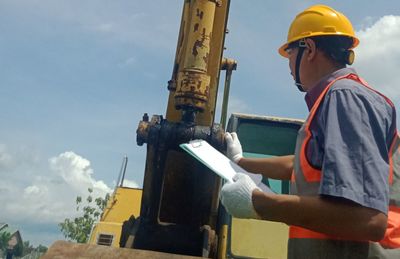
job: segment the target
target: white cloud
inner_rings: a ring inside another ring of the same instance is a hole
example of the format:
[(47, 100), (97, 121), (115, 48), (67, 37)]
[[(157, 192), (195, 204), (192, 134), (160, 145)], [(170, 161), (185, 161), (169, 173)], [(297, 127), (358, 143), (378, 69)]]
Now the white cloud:
[(97, 181), (92, 178), (93, 170), (90, 166), (90, 161), (78, 155), (73, 152), (65, 152), (56, 157), (51, 158), (49, 161), (50, 169), (57, 175), (61, 176), (66, 184), (77, 192), (84, 194), (89, 187), (94, 189), (94, 193), (97, 197), (97, 195), (103, 195), (108, 192), (111, 192), (111, 189), (102, 181)]
[(140, 188), (137, 182), (136, 182), (132, 180), (124, 179), (124, 181), (123, 186), (125, 187), (136, 188)]
[[(94, 173), (89, 160), (86, 159), (71, 151), (63, 153), (42, 162), (22, 161), (25, 156), (18, 157), (16, 152), (6, 152), (7, 148), (0, 149), (0, 154), (7, 154), (7, 160), (15, 160), (17, 165), (22, 164), (26, 166), (15, 166), (13, 174), (7, 174), (8, 171), (0, 166), (0, 174), (2, 177), (0, 184), (0, 204), (2, 204), (1, 220), (8, 223), (16, 228), (18, 228), (28, 236), (44, 236), (49, 235), (48, 229), (46, 233), (39, 233), (39, 229), (45, 226), (53, 229), (53, 235), (60, 237), (59, 232), (54, 232), (58, 223), (62, 222), (65, 218), (76, 216), (75, 201), (78, 195), (84, 198), (88, 195), (88, 187), (93, 189), (92, 197), (104, 197), (106, 193), (111, 193), (112, 189), (107, 186), (103, 181), (94, 179)], [(43, 240), (38, 239), (30, 241), (44, 244), (48, 239)], [(30, 233), (28, 229), (35, 229), (35, 233)], [(26, 148), (25, 152), (30, 152)], [(26, 170), (29, 166), (30, 170)]]
[(400, 48), (398, 47), (400, 44), (400, 16), (387, 15), (381, 18), (369, 27), (357, 32), (357, 34), (360, 40), (360, 44), (356, 49), (356, 54), (355, 67), (371, 86), (380, 91), (396, 102), (400, 101), (400, 93), (399, 89), (400, 83), (400, 77), (397, 76), (400, 65)]

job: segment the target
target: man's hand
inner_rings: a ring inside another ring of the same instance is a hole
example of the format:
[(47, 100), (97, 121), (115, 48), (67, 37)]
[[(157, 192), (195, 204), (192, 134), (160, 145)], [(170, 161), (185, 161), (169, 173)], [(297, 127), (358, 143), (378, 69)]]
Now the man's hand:
[(236, 133), (235, 132), (231, 133), (227, 132), (224, 137), (227, 144), (227, 157), (233, 161), (233, 162), (238, 163), (241, 159), (243, 156), (242, 146), (241, 145)]
[(252, 194), (255, 189), (260, 190), (249, 176), (242, 173), (238, 173), (233, 177), (234, 183), (227, 183), (222, 187), (221, 192), (221, 201), (228, 213), (235, 217), (240, 218), (247, 218), (260, 219), (260, 217), (255, 210), (253, 206), (252, 199)]

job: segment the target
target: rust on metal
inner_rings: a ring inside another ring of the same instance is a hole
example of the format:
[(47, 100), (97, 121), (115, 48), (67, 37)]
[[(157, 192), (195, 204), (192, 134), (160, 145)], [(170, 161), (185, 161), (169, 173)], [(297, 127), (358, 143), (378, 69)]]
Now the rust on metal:
[[(210, 36), (206, 35), (205, 32), (206, 34), (205, 28), (203, 28), (203, 32), (200, 39), (195, 41), (192, 50), (192, 55), (196, 58), (199, 53), (198, 49), (200, 48), (202, 49), (206, 49), (205, 41), (210, 39)], [(208, 51), (207, 53), (206, 51), (204, 55), (208, 55)]]
[(237, 68), (237, 61), (233, 59), (229, 58), (223, 58), (221, 64), (221, 70), (225, 70), (229, 71), (236, 70)]
[(196, 14), (201, 20), (202, 18), (203, 20), (204, 12), (198, 8), (196, 10)]
[(216, 234), (214, 230), (208, 225), (205, 225), (201, 227), (201, 231), (203, 232), (203, 242), (202, 257), (204, 257), (215, 258), (216, 252), (217, 254), (218, 239)]
[(177, 109), (183, 109), (186, 107), (191, 107), (196, 110), (201, 111), (205, 108), (207, 102), (209, 97), (209, 90), (210, 78), (209, 76), (198, 71), (192, 70), (187, 70), (178, 74), (178, 83), (175, 95), (175, 105)]
[(216, 3), (217, 8), (218, 7), (221, 7), (222, 5), (222, 0), (208, 0), (215, 3)]
[(140, 146), (147, 142), (148, 136), (149, 122), (145, 121), (140, 121), (136, 132), (137, 134), (137, 144)]
[(205, 53), (205, 55), (203, 57), (203, 61), (206, 63), (210, 62), (209, 61), (209, 53)]
[[(211, 37), (211, 31), (207, 36), (206, 31), (206, 30), (204, 27), (203, 30), (201, 34), (200, 40), (197, 40), (195, 43), (195, 47), (196, 45), (199, 49), (200, 48), (204, 49), (204, 56), (207, 55), (209, 55), (210, 46), (209, 44)], [(205, 62), (206, 64), (208, 63), (206, 62)], [(207, 42), (207, 46), (206, 44)]]
[(194, 26), (194, 32), (198, 31), (199, 27), (199, 23), (196, 23)]
[(171, 79), (171, 80), (168, 81), (167, 89), (170, 91), (175, 91), (176, 89), (176, 80)]

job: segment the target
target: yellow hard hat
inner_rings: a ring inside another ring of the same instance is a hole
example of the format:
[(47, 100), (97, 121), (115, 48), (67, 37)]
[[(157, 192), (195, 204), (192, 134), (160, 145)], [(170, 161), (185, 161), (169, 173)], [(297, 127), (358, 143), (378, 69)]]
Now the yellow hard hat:
[(350, 49), (354, 48), (358, 45), (359, 41), (356, 37), (351, 23), (346, 16), (330, 7), (323, 5), (314, 5), (297, 15), (290, 26), (287, 38), (287, 42), (279, 48), (279, 54), (285, 57), (289, 57), (285, 50), (289, 44), (298, 40), (309, 37), (316, 36), (334, 35), (341, 36), (347, 36), (353, 38), (353, 44)]

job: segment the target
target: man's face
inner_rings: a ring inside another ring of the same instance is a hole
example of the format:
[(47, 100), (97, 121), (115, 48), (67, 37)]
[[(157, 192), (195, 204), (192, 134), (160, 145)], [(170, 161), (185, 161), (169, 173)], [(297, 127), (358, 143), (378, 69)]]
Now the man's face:
[(299, 48), (297, 47), (292, 47), (294, 48), (290, 48), (286, 49), (286, 51), (289, 57), (288, 56), (289, 62), (289, 66), (290, 72), (294, 80), (295, 80), (295, 69), (296, 59), (298, 51)]

